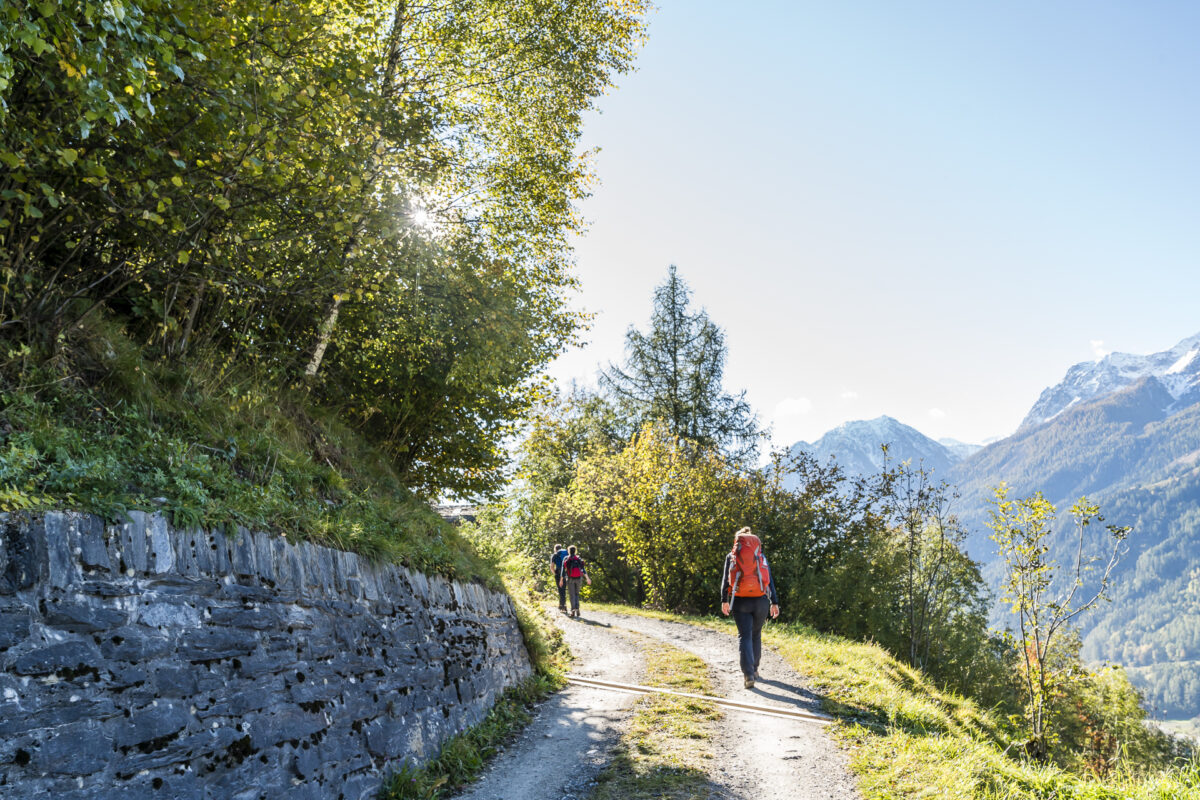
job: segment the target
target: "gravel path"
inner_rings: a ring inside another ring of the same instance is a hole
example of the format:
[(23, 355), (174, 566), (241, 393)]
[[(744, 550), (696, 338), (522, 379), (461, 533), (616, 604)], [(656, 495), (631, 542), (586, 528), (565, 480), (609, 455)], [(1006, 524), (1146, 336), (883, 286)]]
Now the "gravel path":
[[(462, 800), (578, 800), (589, 795), (594, 778), (607, 762), (609, 752), (619, 739), (622, 725), (638, 695), (584, 687), (572, 684), (540, 705), (518, 743), (500, 755), (465, 793), (458, 796)], [(556, 615), (575, 660), (571, 671), (585, 677), (633, 683), (639, 682), (643, 674), (643, 656), (632, 638), (592, 620), (572, 620)]]
[[(637, 695), (571, 685), (542, 705), (519, 742), (500, 756), (462, 798), (477, 800), (583, 800), (590, 792), (593, 778), (602, 768)], [(585, 609), (582, 621), (555, 616), (576, 659), (571, 671), (581, 676), (616, 682), (638, 683), (643, 673), (643, 658), (633, 638), (621, 634), (621, 628), (662, 640), (701, 658), (709, 665), (718, 695), (759, 705), (817, 710), (819, 699), (775, 652), (764, 649), (758, 685), (752, 690), (744, 689), (737, 661), (736, 636), (689, 625)], [(716, 762), (710, 775), (716, 795), (725, 800), (827, 800), (859, 797), (847, 766), (847, 759), (818, 724), (726, 709), (715, 745)]]
[[(825, 800), (829, 798), (859, 798), (845, 753), (837, 748), (822, 725), (725, 709), (715, 749), (718, 763), (711, 778), (729, 798), (741, 800)], [(716, 695), (765, 706), (819, 710), (819, 697), (806, 688), (803, 679), (776, 653), (765, 647), (759, 672), (761, 677), (754, 689), (745, 689), (738, 661), (736, 636), (696, 626), (635, 616), (584, 611), (590, 619), (631, 630), (663, 640), (706, 661), (715, 680)]]

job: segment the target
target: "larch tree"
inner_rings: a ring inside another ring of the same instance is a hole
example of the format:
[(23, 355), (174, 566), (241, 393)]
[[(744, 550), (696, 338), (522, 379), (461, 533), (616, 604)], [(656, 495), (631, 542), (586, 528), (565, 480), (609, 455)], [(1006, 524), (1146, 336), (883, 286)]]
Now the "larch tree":
[(727, 350), (723, 331), (702, 310), (691, 309), (691, 291), (672, 264), (665, 281), (656, 288), (649, 332), (645, 333), (631, 326), (626, 335), (626, 358), (624, 366), (612, 365), (601, 373), (601, 383), (642, 422), (659, 422), (676, 438), (688, 440), (706, 448), (716, 448), (735, 460), (744, 461), (756, 454), (760, 433), (756, 418), (743, 392), (735, 395), (724, 390), (723, 377)]

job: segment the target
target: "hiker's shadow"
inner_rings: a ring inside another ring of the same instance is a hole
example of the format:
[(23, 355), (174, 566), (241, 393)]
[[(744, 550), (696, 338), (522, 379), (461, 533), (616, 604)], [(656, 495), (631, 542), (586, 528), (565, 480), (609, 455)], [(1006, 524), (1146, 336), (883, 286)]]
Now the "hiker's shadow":
[(612, 628), (611, 624), (596, 621), (580, 617), (573, 621), (591, 626), (606, 628)]
[[(780, 681), (760, 678), (755, 681), (755, 687), (751, 691), (755, 694), (787, 704), (796, 705), (813, 708), (819, 708), (822, 701), (822, 696), (808, 689)], [(782, 691), (773, 692), (760, 688), (764, 685), (774, 687)]]
[[(764, 698), (776, 700), (788, 705), (816, 711), (845, 720), (865, 725), (878, 724), (875, 719), (877, 715), (863, 707), (852, 705), (839, 701), (834, 701), (829, 708), (826, 704), (827, 698), (810, 690), (780, 681), (761, 679), (756, 680), (755, 688), (748, 691)], [(759, 688), (763, 684), (773, 686), (790, 693), (772, 692)]]

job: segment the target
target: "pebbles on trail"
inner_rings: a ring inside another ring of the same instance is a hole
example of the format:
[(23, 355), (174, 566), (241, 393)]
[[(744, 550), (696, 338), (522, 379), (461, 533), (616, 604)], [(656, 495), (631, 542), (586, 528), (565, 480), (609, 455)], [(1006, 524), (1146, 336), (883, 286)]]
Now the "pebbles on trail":
[[(848, 767), (848, 758), (829, 737), (824, 725), (726, 709), (715, 745), (717, 763), (711, 777), (721, 787), (723, 796), (748, 800), (819, 800), (860, 797)], [(606, 623), (660, 639), (702, 658), (709, 666), (719, 696), (763, 706), (819, 711), (819, 698), (781, 656), (764, 646), (759, 672), (761, 676), (754, 689), (745, 689), (738, 660), (737, 637), (720, 631), (637, 616), (592, 612), (588, 616), (596, 621)]]
[[(622, 724), (639, 696), (572, 684), (540, 705), (521, 739), (499, 756), (472, 786), (459, 796), (460, 800), (582, 800), (589, 795), (595, 779), (608, 760), (609, 753), (620, 737)], [(640, 681), (644, 670), (642, 653), (632, 638), (590, 619), (571, 620), (561, 616), (558, 620), (575, 660), (571, 670), (582, 676), (633, 683)]]
[[(610, 755), (637, 695), (572, 684), (538, 707), (534, 720), (519, 741), (499, 757), (461, 798), (472, 800), (585, 800)], [(621, 634), (621, 628), (646, 635), (697, 655), (708, 664), (719, 696), (770, 707), (818, 710), (819, 699), (777, 653), (764, 648), (759, 680), (754, 689), (745, 689), (738, 663), (736, 637), (719, 631), (636, 616), (590, 611), (581, 619), (557, 618), (576, 660), (571, 670), (579, 676), (614, 682), (640, 683), (644, 670), (643, 657), (633, 637)], [(723, 800), (831, 800), (835, 798), (859, 798), (843, 752), (838, 749), (820, 724), (725, 709), (714, 745), (715, 761), (710, 771), (711, 797)]]

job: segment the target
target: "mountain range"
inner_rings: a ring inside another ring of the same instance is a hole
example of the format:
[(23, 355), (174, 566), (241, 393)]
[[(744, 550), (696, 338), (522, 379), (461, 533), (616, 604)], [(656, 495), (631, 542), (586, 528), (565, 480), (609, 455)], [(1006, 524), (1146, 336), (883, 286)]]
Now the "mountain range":
[(941, 474), (952, 465), (979, 450), (980, 446), (962, 443), (952, 439), (934, 440), (889, 416), (882, 416), (872, 420), (848, 422), (826, 433), (814, 443), (799, 441), (789, 448), (789, 455), (798, 455), (804, 451), (822, 461), (832, 456), (847, 473), (864, 475), (880, 472), (884, 459), (881, 445), (888, 444), (888, 458), (895, 462), (910, 460), (914, 466), (920, 464)]
[[(1155, 712), (1171, 718), (1200, 717), (1200, 333), (1162, 352), (1149, 355), (1116, 353), (1071, 367), (1060, 383), (1043, 391), (1016, 432), (984, 447), (955, 449), (891, 418), (846, 423), (812, 443), (795, 444), (822, 459), (832, 455), (849, 473), (876, 473), (882, 462), (879, 444), (889, 444), (889, 458), (923, 464), (962, 492), (956, 512), (969, 531), (967, 549), (994, 587), (1002, 573), (985, 525), (994, 486), (1007, 482), (1017, 497), (1039, 490), (1065, 514), (1082, 494), (1099, 503), (1108, 523), (1133, 526), (1128, 549), (1118, 569), (1111, 602), (1082, 620), (1085, 658), (1123, 663)], [(1065, 525), (1057, 532), (1052, 551), (1064, 564), (1070, 557)], [(1103, 526), (1089, 528), (1088, 548), (1098, 553), (1102, 545)]]
[(1018, 433), (1044, 424), (1075, 405), (1128, 388), (1149, 377), (1154, 377), (1173, 398), (1169, 408), (1181, 409), (1200, 401), (1200, 333), (1180, 342), (1169, 350), (1149, 355), (1111, 353), (1098, 361), (1080, 363), (1070, 368), (1061, 383), (1044, 390), (1019, 427)]

